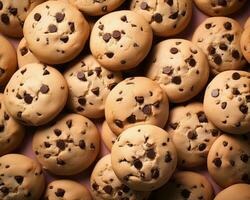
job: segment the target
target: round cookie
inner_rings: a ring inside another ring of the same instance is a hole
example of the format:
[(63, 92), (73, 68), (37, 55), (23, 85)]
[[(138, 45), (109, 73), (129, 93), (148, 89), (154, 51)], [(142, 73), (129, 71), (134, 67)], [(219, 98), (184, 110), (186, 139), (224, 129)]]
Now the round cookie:
[(111, 151), (113, 145), (116, 139), (117, 139), (117, 135), (112, 132), (108, 125), (106, 121), (104, 121), (102, 125), (102, 132), (101, 130), (102, 136), (102, 140), (107, 148)]
[(68, 106), (72, 111), (87, 117), (92, 118), (100, 118), (104, 116), (104, 112), (105, 102), (108, 95), (115, 85), (122, 80), (122, 75), (118, 72), (112, 72), (102, 67), (92, 55), (88, 55), (80, 58), (79, 61), (70, 64), (69, 68), (64, 72), (64, 76), (67, 82), (69, 89)]
[(204, 110), (209, 120), (217, 127), (223, 131), (234, 134), (243, 134), (249, 132), (250, 122), (250, 73), (243, 71), (229, 70), (219, 74), (211, 81), (206, 90), (204, 98)]
[(250, 26), (249, 26), (245, 29), (244, 29), (243, 33), (242, 33), (240, 42), (241, 46), (241, 49), (244, 56), (248, 63), (250, 63)]
[(231, 18), (223, 17), (210, 17), (203, 21), (198, 27), (195, 31), (193, 35), (192, 41), (200, 47), (206, 55), (212, 72), (213, 74), (217, 74), (224, 71), (229, 70), (234, 70), (242, 68), (245, 63), (244, 57), (243, 57), (240, 46), (240, 40), (242, 32), (242, 28), (238, 22)]
[(216, 196), (214, 200), (235, 200), (236, 195), (237, 195), (237, 199), (244, 200), (249, 200), (250, 198), (250, 192), (249, 194), (250, 189), (250, 185), (248, 184), (236, 184), (227, 188), (222, 191)]
[(68, 0), (71, 4), (75, 5), (78, 9), (87, 15), (94, 16), (98, 16), (103, 15), (114, 10), (120, 6), (125, 0), (104, 0), (98, 1), (80, 0)]
[(122, 199), (131, 200), (147, 200), (150, 193), (148, 192), (139, 192), (131, 189), (127, 186), (122, 183), (117, 177), (114, 172), (111, 165), (111, 157), (110, 153), (99, 160), (92, 172), (90, 180), (91, 190), (92, 195), (95, 200), (124, 200)]
[(25, 38), (22, 38), (22, 39), (19, 44), (17, 48), (17, 55), (18, 67), (20, 68), (28, 64), (35, 63), (40, 63), (40, 62), (36, 57), (31, 51), (28, 47), (27, 40), (26, 42)]
[(162, 186), (169, 180), (173, 173), (176, 167), (177, 163), (177, 153), (168, 133), (162, 129), (153, 125), (137, 125), (139, 126), (132, 127), (124, 131), (117, 139), (112, 148), (111, 156), (112, 164), (113, 169), (118, 178), (126, 185), (136, 190), (141, 191), (151, 191), (156, 189)]
[(207, 156), (210, 149), (215, 140), (217, 139), (220, 134), (220, 132), (207, 118), (204, 112), (202, 103), (195, 102), (185, 105), (187, 106), (178, 106), (170, 110), (169, 121), (168, 120), (167, 132), (171, 134), (172, 139), (177, 151), (178, 157), (178, 165), (181, 167), (185, 167), (189, 168), (202, 166), (206, 164)]
[(249, 16), (244, 25), (244, 29), (246, 29), (249, 25), (250, 27), (250, 18)]
[(13, 37), (22, 37), (23, 35), (23, 28), (24, 22), (28, 14), (30, 13), (32, 9), (41, 3), (45, 1), (46, 0), (20, 0), (22, 1), (14, 0), (4, 0), (0, 1), (0, 32), (8, 36)]
[(39, 164), (30, 158), (23, 155), (17, 154), (7, 154), (7, 155), (0, 157), (0, 167), (1, 175), (0, 182), (1, 180), (0, 189), (0, 200), (39, 200), (43, 192), (45, 185), (45, 181), (42, 170)]
[(224, 188), (228, 187), (231, 185), (238, 183), (250, 183), (250, 142), (249, 138), (243, 136), (229, 135), (224, 134), (219, 137), (214, 143), (211, 148), (208, 155), (207, 165), (209, 173), (216, 183), (220, 186)]
[(202, 175), (201, 174), (189, 171), (178, 171), (180, 172), (176, 172), (167, 184), (155, 192), (154, 199), (155, 200), (162, 200), (162, 197), (167, 197), (168, 200), (185, 200), (183, 199), (190, 200), (213, 200), (213, 189), (211, 185), (207, 179)]
[(23, 123), (27, 125), (38, 126), (48, 123), (50, 121), (60, 113), (66, 103), (68, 94), (68, 88), (66, 82), (61, 74), (55, 68), (40, 64), (34, 63), (25, 66), (16, 71), (10, 80), (5, 89), (4, 94), (4, 103), (10, 115), (14, 118)]
[(198, 8), (203, 12), (208, 15), (213, 16), (224, 16), (229, 15), (239, 10), (244, 4), (247, 0), (208, 0), (194, 0), (195, 3)]
[(25, 21), (23, 30), (24, 32), (24, 36), (27, 42), (29, 47), (34, 54), (38, 59), (44, 63), (51, 64), (59, 64), (67, 62), (73, 59), (80, 53), (84, 46), (88, 38), (89, 34), (89, 26), (82, 13), (72, 6), (70, 4), (59, 1), (47, 1), (34, 8)]
[(186, 28), (190, 21), (192, 16), (192, 1), (188, 0), (159, 0), (161, 1), (155, 0), (132, 0), (130, 5), (130, 9), (144, 16), (152, 28), (155, 35), (160, 36), (167, 37), (175, 35), (181, 32)]
[(150, 50), (152, 43), (153, 35), (152, 30), (150, 26), (144, 18), (140, 15), (132, 11), (123, 10), (110, 13), (102, 17), (97, 21), (92, 30), (90, 40), (90, 48), (93, 55), (98, 61), (101, 65), (108, 69), (116, 71), (121, 70), (127, 70), (136, 67), (146, 56)]
[(8, 114), (3, 102), (3, 95), (4, 94), (0, 93), (0, 156), (11, 152), (17, 148), (21, 143), (24, 137), (25, 132), (25, 128), (15, 120)]
[(63, 200), (90, 200), (92, 199), (90, 194), (88, 190), (82, 185), (77, 182), (70, 180), (56, 180), (52, 182), (51, 182), (47, 187), (45, 194), (43, 198), (45, 200), (61, 200), (63, 197)]
[(159, 43), (155, 46), (150, 54), (147, 64), (147, 69), (146, 76), (160, 84), (160, 85), (167, 94), (171, 102), (180, 103), (188, 100), (197, 95), (205, 86), (207, 82), (209, 75), (209, 68), (208, 63), (206, 57), (200, 48), (191, 42), (187, 40), (179, 39), (170, 39)]
[[(17, 59), (16, 52), (14, 48), (10, 42), (2, 36), (0, 34), (0, 56), (1, 54), (0, 61), (0, 86), (4, 86), (9, 80), (15, 71), (17, 67)], [(0, 4), (1, 6), (1, 2)]]
[(97, 129), (94, 123), (85, 117), (77, 114), (66, 114), (57, 119), (52, 125), (45, 126), (37, 130), (33, 138), (32, 146), (38, 160), (43, 166), (47, 170), (57, 175), (73, 175), (78, 173), (86, 169), (93, 163), (96, 158), (100, 148), (100, 137)]
[(105, 114), (106, 120), (110, 128), (115, 134), (119, 135), (121, 132), (130, 127), (141, 124), (150, 124), (162, 127), (166, 124), (168, 118), (169, 106), (168, 99), (165, 93), (156, 82), (144, 77), (132, 77), (126, 79), (118, 84), (110, 93), (107, 98), (105, 106)]

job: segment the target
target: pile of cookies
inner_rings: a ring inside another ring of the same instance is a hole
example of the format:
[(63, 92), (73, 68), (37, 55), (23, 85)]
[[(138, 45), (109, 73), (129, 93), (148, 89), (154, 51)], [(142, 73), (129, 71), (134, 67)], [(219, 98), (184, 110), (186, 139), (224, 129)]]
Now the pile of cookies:
[[(249, 2), (245, 0), (159, 0), (73, 0), (1, 0), (0, 5), (0, 32), (6, 36), (21, 39), (16, 50), (4, 36), (0, 36), (0, 84), (2, 91), (0, 95), (0, 200), (134, 200), (161, 199), (178, 200), (250, 200), (250, 74), (246, 66), (250, 61), (250, 17), (243, 28), (235, 19), (226, 16), (237, 11)], [(192, 40), (181, 39), (177, 36), (191, 23), (193, 4), (209, 16), (194, 30)], [(25, 138), (29, 138), (32, 133), (32, 147), (36, 160), (23, 155), (14, 153), (21, 144), (25, 146)], [(81, 174), (88, 169), (92, 169), (89, 178), (89, 190), (78, 182), (71, 180), (72, 176)], [(196, 172), (197, 168), (206, 169), (216, 184), (223, 189), (217, 197), (208, 177)], [(111, 153), (101, 158), (100, 154), (102, 141)], [(58, 178), (46, 185), (45, 176), (47, 171)], [(97, 126), (103, 121), (101, 129)]]

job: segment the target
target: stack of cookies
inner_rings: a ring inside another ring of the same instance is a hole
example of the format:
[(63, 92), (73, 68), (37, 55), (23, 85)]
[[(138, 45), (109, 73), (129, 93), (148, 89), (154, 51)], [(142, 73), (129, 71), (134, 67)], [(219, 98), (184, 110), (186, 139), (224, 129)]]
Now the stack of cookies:
[[(33, 0), (29, 1), (1, 0), (0, 5), (0, 31), (4, 36), (0, 36), (0, 137), (0, 200), (7, 200), (155, 200), (250, 200), (250, 75), (249, 71), (250, 57), (250, 17), (243, 27), (235, 19), (227, 16), (239, 11), (244, 4), (248, 9), (244, 15), (250, 16), (250, 6), (248, 0), (148, 0)], [(200, 11), (205, 13), (208, 17), (195, 29), (191, 25)], [(192, 39), (188, 40), (180, 34), (187, 28), (192, 32)], [(76, 181), (84, 175), (89, 183), (85, 186)], [(18, 47), (14, 48), (7, 37), (18, 39)], [(46, 179), (53, 176), (53, 180), (46, 184)], [(101, 150), (104, 143), (108, 151)], [(194, 4), (201, 10), (194, 10)], [(27, 149), (20, 151), (20, 145)]]

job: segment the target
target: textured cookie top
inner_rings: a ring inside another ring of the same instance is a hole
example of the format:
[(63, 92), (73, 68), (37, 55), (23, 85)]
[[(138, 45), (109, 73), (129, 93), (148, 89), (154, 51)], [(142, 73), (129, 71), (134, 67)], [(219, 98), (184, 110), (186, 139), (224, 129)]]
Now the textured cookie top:
[(245, 58), (248, 62), (249, 64), (250, 62), (250, 26), (247, 26), (247, 27), (243, 32), (241, 36), (241, 42), (240, 40), (241, 48), (242, 52)]
[[(32, 142), (33, 149), (40, 163), (47, 169), (53, 173), (59, 175), (69, 175), (76, 174), (85, 169), (94, 161), (99, 151), (99, 144), (100, 140), (98, 131), (94, 123), (88, 119), (80, 115), (76, 114), (68, 114), (62, 116), (55, 121), (52, 125), (45, 126), (38, 129), (35, 134), (33, 138), (33, 144)], [(79, 162), (83, 164), (79, 165)]]
[(170, 36), (175, 35), (179, 33), (185, 29), (191, 19), (192, 13), (192, 1), (188, 0), (132, 0), (130, 5), (130, 9), (144, 16), (151, 26), (155, 34), (159, 36)]
[(52, 64), (57, 64), (64, 63), (72, 59), (79, 54), (84, 46), (89, 34), (89, 26), (83, 15), (74, 7), (66, 3), (59, 1), (48, 1), (41, 4), (34, 9), (30, 13), (25, 21), (24, 28), (24, 36), (29, 46), (32, 51), (39, 59), (45, 63)]
[(27, 16), (31, 11), (31, 10), (39, 4), (45, 1), (46, 0), (23, 0), (19, 1), (9, 0), (4, 0), (0, 1), (0, 14), (1, 18), (0, 23), (0, 31), (5, 34), (12, 37), (22, 37), (23, 33), (22, 28), (23, 28), (24, 22)]
[(168, 118), (168, 112), (169, 106), (167, 97), (165, 93), (156, 82), (144, 77), (131, 77), (133, 78), (128, 78), (121, 82), (112, 90), (107, 98), (105, 106), (105, 116), (108, 124), (111, 130), (118, 135), (123, 131), (128, 128), (140, 124), (154, 124), (163, 128)]
[(82, 185), (77, 182), (69, 180), (56, 180), (52, 182), (47, 186), (47, 188), (45, 194), (43, 198), (45, 200), (61, 200), (63, 197), (63, 200), (90, 200), (92, 199), (87, 189)]
[(150, 54), (147, 66), (146, 76), (150, 78), (160, 84), (160, 85), (168, 95), (170, 101), (175, 102), (181, 102), (186, 101), (197, 95), (200, 91), (205, 85), (208, 79), (209, 73), (209, 69), (205, 54), (202, 51), (198, 46), (187, 40), (179, 39), (170, 39), (159, 43), (155, 46)]
[(250, 73), (242, 71), (238, 71), (230, 70), (231, 71), (226, 71), (219, 74), (211, 81), (206, 90), (204, 101), (204, 110), (209, 120), (211, 120), (217, 127), (226, 132), (236, 134), (240, 134), (249, 132), (250, 120)]
[(181, 172), (176, 172), (167, 184), (157, 191), (156, 190), (155, 199), (158, 200), (162, 200), (162, 197), (167, 197), (172, 200), (181, 200), (185, 199), (192, 200), (198, 199), (197, 200), (203, 199), (201, 200), (212, 200), (213, 198), (213, 189), (211, 185), (206, 178), (202, 175), (201, 174), (189, 171), (179, 171)]
[(0, 198), (3, 200), (15, 199), (20, 200), (18, 199), (27, 200), (38, 200), (43, 192), (44, 186), (44, 178), (42, 170), (38, 163), (27, 157), (19, 154), (7, 154), (7, 155), (0, 157), (0, 170), (1, 174), (0, 183)]
[(107, 97), (110, 91), (114, 88), (116, 84), (122, 80), (122, 75), (118, 72), (112, 72), (102, 67), (92, 55), (88, 55), (83, 57), (78, 61), (69, 65), (69, 68), (65, 71), (64, 76), (68, 84), (69, 88), (69, 92), (68, 105), (72, 111), (76, 112), (87, 117), (94, 118), (99, 118), (104, 116), (104, 108)]
[(177, 164), (177, 156), (175, 148), (171, 140), (170, 139), (170, 135), (162, 129), (158, 127), (151, 125), (137, 125), (139, 126), (132, 127), (124, 131), (117, 139), (112, 148), (111, 156), (112, 160), (112, 166), (115, 173), (122, 182), (127, 185), (137, 190), (144, 191), (151, 191), (156, 189), (160, 187), (168, 181), (175, 169)]
[(177, 150), (178, 156), (178, 164), (183, 167), (195, 167), (203, 165), (206, 163), (207, 156), (210, 149), (213, 143), (217, 138), (220, 134), (220, 132), (207, 118), (203, 110), (203, 105), (200, 103), (192, 103), (185, 106), (180, 106), (173, 108), (170, 112), (170, 114), (167, 129), (166, 129), (171, 135), (174, 143)]
[(208, 168), (210, 174), (217, 184), (224, 188), (237, 183), (250, 183), (250, 138), (246, 136), (238, 136), (228, 135), (224, 134), (217, 139), (212, 146), (209, 153), (207, 162)]
[(153, 36), (151, 28), (145, 19), (140, 15), (134, 12), (125, 10), (113, 12), (104, 16), (97, 21), (92, 30), (90, 40), (90, 47), (92, 53), (103, 66), (111, 70), (124, 70), (136, 67), (145, 57), (148, 53), (151, 47)]
[(102, 132), (102, 139), (104, 143), (108, 149), (109, 150), (111, 151), (112, 147), (114, 143), (117, 138), (117, 135), (113, 133), (111, 129), (109, 127), (106, 121), (107, 120), (105, 120), (102, 125), (101, 134)]
[(68, 94), (68, 88), (66, 82), (60, 72), (53, 68), (45, 65), (33, 63), (25, 66), (17, 71), (15, 73), (12, 77), (5, 89), (4, 96), (5, 94), (4, 101), (6, 108), (13, 117), (18, 120), (28, 125), (32, 125), (36, 126), (44, 124), (48, 122), (54, 118), (63, 108), (66, 103)]
[(90, 183), (91, 185), (91, 192), (95, 200), (112, 200), (116, 199), (120, 200), (124, 199), (129, 200), (146, 200), (149, 194), (148, 192), (138, 192), (131, 189), (127, 186), (122, 183), (117, 177), (114, 172), (111, 165), (111, 155), (109, 154), (99, 160), (94, 169), (91, 175)]
[(223, 71), (233, 69), (240, 69), (245, 63), (245, 61), (240, 48), (240, 38), (242, 33), (242, 29), (239, 23), (232, 18), (222, 17), (210, 17), (203, 21), (194, 33), (192, 41), (200, 47), (204, 52), (207, 56), (211, 69), (214, 74), (217, 74)]

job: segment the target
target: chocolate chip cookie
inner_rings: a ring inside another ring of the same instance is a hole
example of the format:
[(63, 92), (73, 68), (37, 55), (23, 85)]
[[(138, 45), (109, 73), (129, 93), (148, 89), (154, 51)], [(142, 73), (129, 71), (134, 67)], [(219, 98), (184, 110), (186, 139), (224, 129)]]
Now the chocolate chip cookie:
[(69, 87), (68, 107), (74, 112), (90, 118), (100, 118), (104, 116), (104, 110), (106, 99), (111, 90), (114, 88), (116, 84), (122, 80), (122, 75), (118, 72), (112, 72), (102, 67), (92, 55), (86, 55), (88, 56), (83, 56), (77, 61), (69, 65), (69, 68), (64, 72), (64, 76), (66, 80)]
[(128, 128), (140, 124), (152, 124), (163, 128), (168, 118), (169, 106), (168, 99), (165, 93), (156, 82), (144, 77), (131, 77), (133, 78), (128, 78), (118, 84), (110, 93), (107, 98), (105, 106), (105, 114), (106, 120), (110, 128), (115, 134), (119, 135), (123, 131)]
[(80, 53), (84, 46), (89, 35), (89, 26), (83, 15), (74, 7), (67, 3), (59, 1), (47, 1), (34, 8), (25, 21), (23, 30), (24, 32), (24, 36), (27, 42), (29, 47), (34, 54), (38, 59), (44, 63), (51, 64), (59, 64), (67, 62), (73, 59)]
[(2, 36), (0, 36), (0, 86), (4, 86), (9, 80), (15, 71), (17, 67), (17, 59), (16, 52), (14, 48), (10, 42), (5, 38)]
[(214, 143), (209, 151), (207, 163), (209, 173), (217, 184), (222, 187), (225, 188), (231, 185), (238, 183), (250, 183), (250, 139), (243, 135), (243, 136), (228, 135), (224, 134), (219, 137)]
[(250, 18), (249, 16), (244, 25), (244, 29), (246, 29), (249, 25), (250, 27)]
[(205, 55), (200, 48), (191, 42), (187, 40), (181, 39), (170, 39), (161, 42), (155, 46), (150, 54), (149, 58), (147, 62), (147, 69), (146, 76), (159, 83), (168, 96), (170, 101), (177, 103), (186, 101), (197, 95), (204, 87), (207, 82), (209, 75), (209, 68), (207, 60)]
[(219, 74), (211, 81), (206, 90), (204, 100), (204, 110), (209, 120), (216, 126), (223, 131), (234, 134), (243, 134), (249, 132), (250, 120), (250, 73), (242, 71), (233, 70), (229, 70)]
[(242, 52), (244, 56), (248, 63), (250, 63), (250, 26), (247, 26), (247, 28), (245, 28), (241, 36), (241, 38), (240, 43)]
[(108, 148), (108, 149), (110, 152), (114, 143), (117, 138), (117, 135), (112, 132), (107, 123), (106, 120), (105, 120), (102, 125), (102, 130), (101, 128), (102, 132), (101, 130), (102, 135), (100, 136), (102, 136), (102, 140), (107, 148)]
[(144, 18), (140, 15), (132, 11), (122, 10), (124, 11), (119, 11), (113, 12), (102, 17), (97, 21), (92, 30), (90, 40), (90, 48), (93, 55), (98, 61), (103, 66), (108, 69), (116, 71), (121, 70), (127, 70), (136, 67), (146, 56), (151, 48), (153, 36), (152, 30), (150, 26)]
[(32, 146), (38, 160), (43, 166), (44, 168), (53, 173), (59, 175), (71, 175), (76, 174), (84, 170), (90, 166), (94, 161), (99, 151), (100, 136), (96, 127), (95, 124), (85, 117), (77, 114), (67, 114), (61, 116), (51, 125), (45, 126), (38, 129), (35, 133), (33, 140)]
[(42, 170), (39, 164), (30, 158), (20, 154), (7, 154), (7, 155), (0, 157), (0, 170), (1, 174), (0, 179), (0, 199), (3, 200), (11, 200), (9, 199), (15, 200), (39, 200), (43, 192), (45, 185), (45, 181)]
[(166, 131), (170, 133), (178, 154), (178, 165), (181, 167), (185, 167), (189, 168), (202, 166), (202, 165), (206, 164), (207, 156), (210, 149), (215, 140), (217, 139), (221, 132), (208, 120), (204, 112), (202, 103), (195, 102), (185, 105), (187, 106), (178, 106), (170, 110), (170, 114)]
[(191, 19), (192, 15), (192, 1), (188, 0), (168, 0), (162, 1), (154, 0), (132, 0), (130, 5), (130, 9), (144, 16), (145, 18), (151, 26), (153, 30), (155, 35), (162, 36), (166, 37), (175, 35), (179, 33), (185, 29), (189, 23)]
[(160, 187), (166, 183), (170, 178), (176, 167), (177, 163), (177, 154), (174, 146), (170, 138), (170, 134), (160, 128), (153, 125), (137, 125), (139, 126), (132, 127), (124, 131), (117, 139), (112, 148), (111, 154), (112, 166), (113, 169), (118, 178), (126, 185), (136, 190), (143, 191), (151, 191), (156, 189)]
[(112, 200), (116, 199), (119, 200), (147, 200), (150, 193), (148, 192), (139, 192), (129, 188), (129, 187), (125, 185), (118, 179), (113, 170), (111, 164), (111, 157), (110, 153), (99, 160), (94, 169), (91, 175), (90, 181), (91, 187), (91, 191), (92, 195), (95, 200)]
[(65, 80), (58, 70), (52, 67), (36, 63), (32, 63), (24, 66), (17, 71), (15, 73), (11, 78), (5, 89), (4, 94), (4, 103), (10, 115), (17, 120), (27, 125), (35, 126), (39, 126), (47, 123), (57, 116), (61, 111), (66, 103), (68, 94), (68, 88)]
[(211, 71), (213, 74), (217, 74), (223, 71), (240, 69), (245, 63), (244, 57), (243, 57), (240, 46), (240, 40), (242, 32), (242, 29), (239, 23), (235, 20), (231, 18), (225, 17), (210, 17), (203, 21), (198, 27), (195, 31), (193, 35), (192, 41), (196, 44), (203, 50), (207, 57), (208, 61), (210, 65)]
[(167, 184), (155, 192), (154, 200), (162, 200), (162, 197), (166, 197), (170, 200), (213, 200), (213, 190), (212, 186), (206, 178), (202, 175), (201, 174), (189, 171), (178, 171), (180, 172), (176, 172)]
[(44, 2), (46, 0), (23, 0), (19, 1), (13, 0), (3, 0), (1, 1), (0, 2), (0, 32), (1, 32), (6, 35), (12, 37), (22, 37), (23, 35), (23, 28), (24, 22), (27, 16), (32, 10), (35, 7), (40, 4)]
[(88, 191), (85, 187), (77, 182), (70, 180), (56, 180), (52, 182), (47, 186), (47, 188), (45, 194), (43, 198), (45, 200), (61, 200), (63, 197), (63, 200), (90, 200), (92, 199), (89, 192)]

